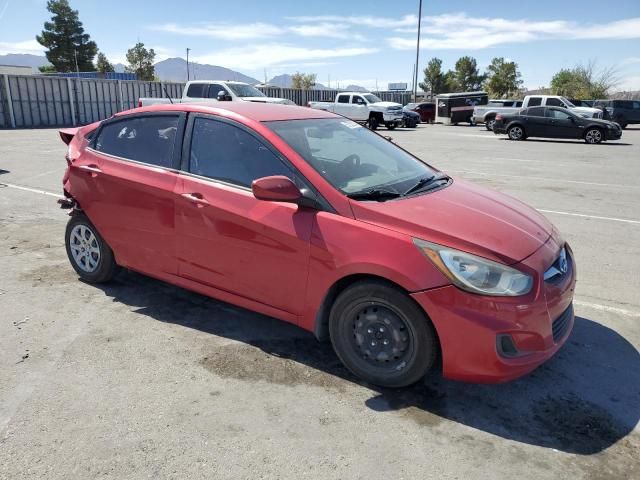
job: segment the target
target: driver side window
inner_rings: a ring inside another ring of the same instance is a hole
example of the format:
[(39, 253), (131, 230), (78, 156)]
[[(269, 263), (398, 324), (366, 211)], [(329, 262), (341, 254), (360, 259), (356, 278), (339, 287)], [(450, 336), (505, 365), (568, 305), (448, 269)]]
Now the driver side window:
[(351, 103), (353, 104), (364, 105), (365, 103), (364, 99), (362, 97), (353, 95)]

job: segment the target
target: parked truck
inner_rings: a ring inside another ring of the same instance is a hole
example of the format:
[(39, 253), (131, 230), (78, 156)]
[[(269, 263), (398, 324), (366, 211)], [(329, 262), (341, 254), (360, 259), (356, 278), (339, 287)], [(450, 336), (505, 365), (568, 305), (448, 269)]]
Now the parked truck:
[(329, 111), (343, 116), (355, 121), (366, 124), (371, 130), (375, 130), (381, 125), (385, 125), (390, 131), (401, 125), (403, 121), (403, 108), (401, 104), (383, 101), (379, 98), (371, 93), (356, 92), (342, 92), (337, 95), (334, 102), (308, 102), (309, 107), (316, 109)]
[(291, 100), (280, 98), (268, 97), (258, 89), (244, 82), (212, 80), (198, 80), (188, 82), (184, 88), (182, 98), (178, 99), (162, 98), (140, 98), (138, 102), (139, 107), (158, 104), (181, 103), (204, 103), (222, 101), (242, 101), (283, 104), (295, 104)]
[(529, 95), (524, 98), (521, 105), (508, 107), (504, 106), (498, 107), (492, 105), (480, 106), (476, 106), (473, 111), (473, 119), (474, 123), (485, 123), (487, 130), (492, 130), (495, 119), (497, 114), (514, 114), (522, 109), (537, 106), (552, 106), (566, 108), (583, 117), (588, 118), (596, 118), (601, 119), (603, 115), (602, 109), (587, 107), (576, 107), (573, 103), (563, 96), (541, 95)]

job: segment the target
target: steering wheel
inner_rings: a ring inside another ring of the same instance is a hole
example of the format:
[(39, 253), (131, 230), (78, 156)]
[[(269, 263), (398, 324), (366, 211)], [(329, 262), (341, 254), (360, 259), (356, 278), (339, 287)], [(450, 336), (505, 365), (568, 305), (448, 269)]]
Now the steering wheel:
[(361, 162), (359, 155), (355, 154), (351, 154), (346, 157), (340, 162), (339, 167), (343, 168), (348, 167), (356, 167), (360, 166)]

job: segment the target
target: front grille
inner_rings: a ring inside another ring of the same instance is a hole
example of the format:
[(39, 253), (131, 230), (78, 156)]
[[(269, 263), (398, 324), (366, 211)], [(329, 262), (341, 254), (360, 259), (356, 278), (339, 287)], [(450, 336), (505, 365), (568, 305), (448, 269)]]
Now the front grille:
[(573, 315), (573, 309), (572, 304), (552, 323), (552, 329), (553, 339), (556, 344), (560, 340), (565, 336), (570, 325), (570, 322)]

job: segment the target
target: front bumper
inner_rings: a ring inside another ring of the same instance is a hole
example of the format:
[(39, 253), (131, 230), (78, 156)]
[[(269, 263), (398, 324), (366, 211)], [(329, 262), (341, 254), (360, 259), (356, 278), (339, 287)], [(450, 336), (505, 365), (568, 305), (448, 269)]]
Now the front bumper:
[(400, 113), (395, 113), (383, 112), (383, 116), (384, 122), (390, 122), (399, 123), (403, 121), (403, 114), (400, 110)]
[[(440, 339), (443, 364), (443, 374), (446, 378), (477, 383), (500, 383), (520, 377), (530, 372), (550, 358), (559, 350), (569, 336), (574, 324), (572, 303), (575, 286), (575, 264), (571, 255), (570, 268), (563, 278), (552, 283), (543, 281), (542, 273), (537, 274), (534, 289), (525, 297), (492, 297), (473, 294), (461, 290), (454, 286), (448, 286), (412, 294), (413, 298), (420, 304), (432, 321)], [(560, 248), (551, 238), (542, 248), (515, 267), (530, 271), (543, 272), (555, 261)], [(498, 340), (505, 335), (511, 338), (518, 351), (517, 356), (508, 356), (499, 351)]]
[(614, 129), (607, 129), (605, 135), (607, 140), (617, 140), (621, 138), (622, 136), (622, 130)]

